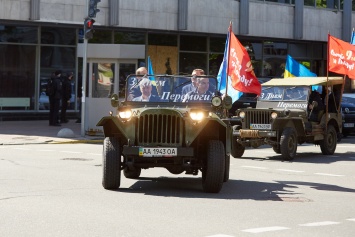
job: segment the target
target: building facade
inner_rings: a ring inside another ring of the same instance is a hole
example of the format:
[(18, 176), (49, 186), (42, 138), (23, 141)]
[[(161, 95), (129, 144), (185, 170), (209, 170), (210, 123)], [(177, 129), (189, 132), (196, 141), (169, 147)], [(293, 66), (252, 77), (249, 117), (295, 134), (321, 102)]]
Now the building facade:
[[(97, 120), (94, 114), (98, 114), (97, 107), (107, 102), (111, 93), (116, 92), (123, 98), (126, 75), (133, 74), (138, 67), (145, 66), (147, 57), (151, 58), (155, 74), (190, 74), (194, 68), (203, 68), (207, 74), (217, 75), (223, 56), (228, 27), (231, 21), (233, 32), (248, 51), (257, 77), (261, 79), (267, 78), (282, 77), (287, 54), (308, 67), (313, 72), (320, 76), (327, 76), (327, 41), (328, 33), (345, 41), (350, 41), (352, 29), (355, 25), (354, 10), (352, 0), (310, 0), (285, 0), (277, 1), (255, 0), (103, 0), (97, 4), (99, 11), (96, 16), (94, 26), (95, 30), (94, 37), (89, 40), (85, 53), (83, 22), (88, 13), (88, 0), (1, 0), (0, 23), (0, 120), (47, 117), (48, 113), (48, 98), (45, 94), (45, 86), (52, 73), (57, 70), (76, 72), (70, 108), (72, 114), (78, 111), (82, 100), (76, 100), (82, 73), (84, 54), (87, 59), (87, 76), (83, 82), (85, 86), (86, 110), (93, 113), (93, 122)], [(355, 90), (355, 86), (348, 79), (345, 88), (347, 92)]]

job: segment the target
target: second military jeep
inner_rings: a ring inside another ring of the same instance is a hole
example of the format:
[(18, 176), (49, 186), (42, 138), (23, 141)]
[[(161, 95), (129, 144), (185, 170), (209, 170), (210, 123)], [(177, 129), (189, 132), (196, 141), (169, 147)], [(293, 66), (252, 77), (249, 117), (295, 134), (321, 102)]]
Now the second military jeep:
[[(232, 150), (231, 153), (236, 158), (241, 157), (244, 153), (245, 147), (251, 147), (255, 148), (267, 144), (271, 146), (276, 153), (281, 154), (284, 159), (289, 160), (294, 158), (296, 154), (298, 144), (309, 143), (319, 145), (323, 155), (332, 155), (335, 151), (337, 144), (337, 134), (340, 134), (342, 129), (342, 118), (339, 105), (341, 98), (344, 80), (340, 77), (296, 77), (292, 78), (273, 79), (262, 84), (262, 89), (261, 94), (258, 98), (256, 108), (237, 109), (236, 113), (236, 117), (240, 119), (241, 124), (233, 126)], [(321, 101), (325, 105), (324, 110), (317, 112), (317, 121), (310, 121), (309, 118), (314, 111), (310, 109), (310, 104), (316, 108), (317, 103), (309, 101), (312, 91), (319, 94)], [(332, 103), (335, 108), (329, 108)]]
[[(226, 97), (222, 101), (222, 97), (217, 95), (217, 81), (215, 77), (203, 76), (197, 78), (202, 86), (197, 89), (192, 87), (191, 78), (187, 76), (149, 75), (142, 76), (136, 75), (129, 75), (126, 81), (126, 96), (124, 101), (119, 101), (117, 95), (112, 95), (111, 103), (118, 110), (103, 118), (96, 124), (103, 127), (105, 137), (103, 151), (103, 179), (102, 184), (105, 189), (116, 189), (120, 187), (121, 177), (121, 170), (126, 178), (135, 179), (140, 177), (142, 169), (146, 169), (159, 167), (167, 169), (171, 174), (184, 174), (197, 175), (201, 170), (202, 176), (202, 185), (204, 192), (219, 193), (223, 183), (229, 179), (229, 172), (232, 128), (225, 116), (225, 108), (231, 108), (231, 97)], [(183, 94), (190, 88), (189, 94)]]

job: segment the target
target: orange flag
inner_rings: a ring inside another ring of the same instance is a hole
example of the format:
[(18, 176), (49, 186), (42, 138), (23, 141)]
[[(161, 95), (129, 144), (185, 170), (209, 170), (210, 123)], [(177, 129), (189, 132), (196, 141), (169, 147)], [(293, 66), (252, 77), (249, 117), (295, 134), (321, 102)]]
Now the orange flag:
[(233, 88), (239, 91), (247, 93), (252, 93), (260, 95), (261, 91), (261, 85), (258, 80), (254, 73), (251, 61), (247, 51), (246, 50), (236, 37), (232, 31), (230, 33), (230, 45), (228, 65), (228, 74), (231, 78)]
[(355, 79), (355, 45), (346, 42), (336, 38), (328, 34), (328, 70), (337, 73), (341, 74), (346, 75), (351, 79)]

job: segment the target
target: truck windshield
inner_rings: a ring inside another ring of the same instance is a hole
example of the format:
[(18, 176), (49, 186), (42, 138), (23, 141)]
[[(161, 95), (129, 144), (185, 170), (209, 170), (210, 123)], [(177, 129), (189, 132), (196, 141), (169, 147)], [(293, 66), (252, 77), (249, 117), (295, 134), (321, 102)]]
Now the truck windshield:
[(266, 87), (262, 87), (262, 91), (260, 96), (259, 99), (261, 101), (306, 101), (308, 97), (309, 89), (307, 86), (270, 86)]
[(126, 85), (126, 101), (130, 101), (139, 103), (143, 102), (160, 103), (174, 102), (175, 103), (210, 103), (216, 92), (217, 85), (217, 81), (215, 77), (205, 76), (201, 76), (195, 77), (187, 76), (145, 75), (146, 76), (134, 75), (127, 76)]

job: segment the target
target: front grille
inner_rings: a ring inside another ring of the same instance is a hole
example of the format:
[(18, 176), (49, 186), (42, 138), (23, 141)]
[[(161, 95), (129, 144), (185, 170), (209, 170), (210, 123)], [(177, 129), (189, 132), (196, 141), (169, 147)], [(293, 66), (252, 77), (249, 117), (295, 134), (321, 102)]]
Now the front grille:
[(177, 146), (182, 144), (183, 127), (183, 121), (181, 117), (177, 114), (144, 114), (139, 117), (137, 122), (138, 132), (137, 137), (138, 145), (146, 145)]
[(270, 124), (270, 118), (272, 111), (268, 111), (250, 110), (246, 110), (245, 113), (245, 120), (244, 118), (246, 129), (249, 129), (251, 124)]

